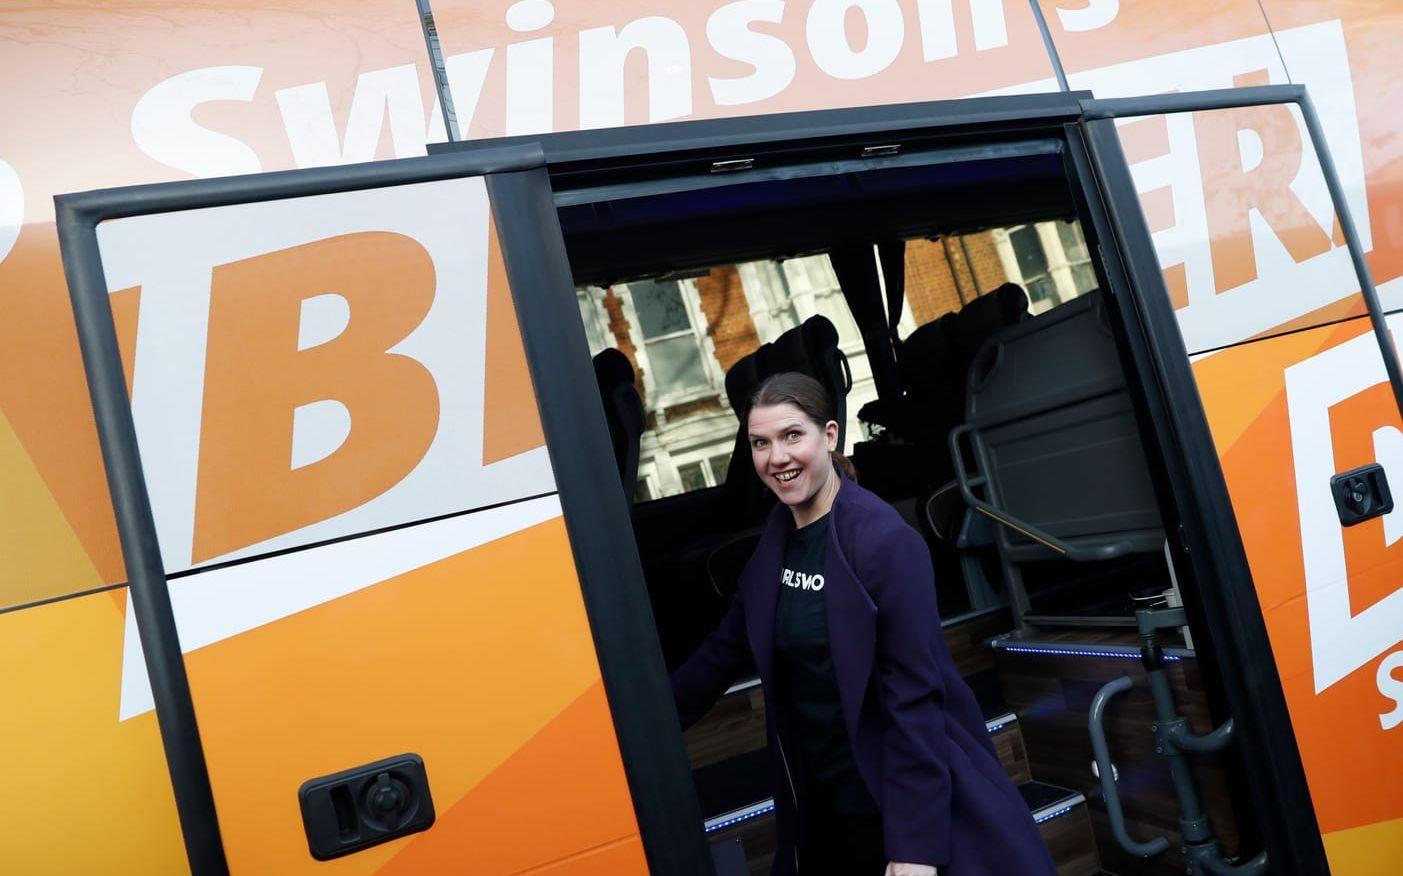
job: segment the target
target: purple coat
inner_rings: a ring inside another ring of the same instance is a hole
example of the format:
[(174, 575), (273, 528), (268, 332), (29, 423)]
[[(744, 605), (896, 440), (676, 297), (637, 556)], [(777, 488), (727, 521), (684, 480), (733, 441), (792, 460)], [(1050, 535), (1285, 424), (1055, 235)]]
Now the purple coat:
[[(958, 673), (941, 632), (929, 551), (921, 537), (886, 502), (851, 481), (843, 480), (832, 510), (824, 587), (831, 651), (843, 716), (860, 775), (882, 812), (886, 856), (889, 860), (936, 865), (941, 876), (1055, 876), (1055, 868), (1023, 800), (999, 763), (973, 694)], [(787, 506), (779, 505), (771, 513), (755, 551), (741, 574), (736, 597), (721, 624), (671, 677), (683, 726), (692, 724), (713, 705), (743, 667), (749, 649), (764, 686), (767, 717), (775, 714), (772, 698), (774, 623), (785, 541), (795, 524)], [(773, 876), (795, 875), (795, 805), (780, 757), (774, 722), (767, 719), (772, 787), (776, 789), (777, 850)]]

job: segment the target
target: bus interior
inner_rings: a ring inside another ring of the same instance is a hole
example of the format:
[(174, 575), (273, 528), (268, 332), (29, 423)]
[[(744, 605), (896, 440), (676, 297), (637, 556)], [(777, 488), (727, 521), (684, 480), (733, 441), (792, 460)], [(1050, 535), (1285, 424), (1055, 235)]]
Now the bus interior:
[[(664, 660), (670, 671), (685, 659), (722, 617), (773, 499), (754, 473), (738, 412), (761, 380), (780, 371), (803, 371), (821, 382), (838, 402), (841, 448), (855, 464), (861, 483), (895, 506), (931, 550), (944, 636), (985, 712), (992, 743), (1025, 798), (1063, 876), (1185, 872), (1180, 841), (1152, 860), (1130, 854), (1117, 843), (1095, 770), (1086, 723), (1094, 696), (1105, 683), (1127, 674), (1135, 683), (1105, 723), (1129, 835), (1178, 837), (1181, 825), (1169, 766), (1154, 750), (1155, 705), (1145, 683), (1135, 610), (1177, 603), (1191, 570), (1176, 559), (1175, 514), (1116, 311), (1119, 303), (1061, 130), (1006, 127), (977, 135), (898, 133), (811, 139), (801, 149), (781, 142), (552, 164), (551, 181), (624, 493), (632, 503), (632, 521)], [(743, 860), (749, 874), (767, 873), (774, 850), (762, 699), (752, 672), (684, 736), (707, 836), (717, 862)], [(713, 307), (688, 348), (712, 352), (712, 396), (669, 393), (667, 381), (697, 376), (697, 362), (667, 345), (687, 334), (685, 292), (721, 275), (788, 291), (804, 272), (818, 272), (830, 289), (819, 305), (777, 300), (784, 319), (762, 319), (750, 294), (751, 322), (762, 322), (746, 350), (718, 334), (723, 317)], [(1021, 228), (1059, 235), (1079, 263), (1070, 289), (1029, 282), (983, 282), (969, 263), (969, 243)], [(1211, 827), (1226, 858), (1259, 845), (1239, 787), (1241, 767), (1230, 751), (1196, 758), (1193, 769)], [(1226, 717), (1202, 643), (1176, 628), (1159, 633), (1175, 703), (1199, 734)], [(680, 487), (639, 475), (693, 419), (730, 439), (680, 468)], [(944, 257), (958, 283), (958, 300), (941, 312), (912, 313), (924, 275), (908, 270), (918, 249)]]

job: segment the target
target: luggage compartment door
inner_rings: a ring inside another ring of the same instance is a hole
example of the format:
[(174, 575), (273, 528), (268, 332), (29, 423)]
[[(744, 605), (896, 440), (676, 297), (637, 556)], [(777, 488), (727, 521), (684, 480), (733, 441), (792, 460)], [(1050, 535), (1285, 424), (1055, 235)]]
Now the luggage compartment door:
[(1393, 509), (1387, 479), (1403, 484), (1402, 386), (1394, 337), (1398, 318), (1384, 315), (1368, 272), (1369, 231), (1360, 152), (1352, 114), (1329, 108), (1322, 117), (1299, 85), (1083, 102), (1086, 152), (1104, 214), (1098, 233), (1132, 293), (1127, 319), (1141, 372), (1154, 376), (1148, 394), (1159, 399), (1162, 435), (1209, 639), (1238, 728), (1238, 740), (1275, 872), (1362, 872), (1394, 857), (1403, 840), (1403, 799), (1392, 791), (1403, 779), (1396, 727), (1403, 712), (1403, 659), (1402, 518)]
[(88, 193), (58, 199), (64, 257), (131, 584), (121, 685), (121, 717), (157, 711), (193, 872), (411, 874), (432, 872), (618, 874), (707, 872), (699, 819), (611, 454), (540, 149), (524, 148)]

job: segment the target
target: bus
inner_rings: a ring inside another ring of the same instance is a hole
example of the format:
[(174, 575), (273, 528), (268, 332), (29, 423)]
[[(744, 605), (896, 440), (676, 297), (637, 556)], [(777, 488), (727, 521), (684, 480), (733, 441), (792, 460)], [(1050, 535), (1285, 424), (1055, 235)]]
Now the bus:
[(1118, 0), (712, 0), (678, 9), (631, 0), (197, 5), (119, 0), (85, 9), (8, 5), (0, 15), (9, 124), (0, 145), (0, 647), (9, 668), (0, 743), (13, 778), (0, 857), (14, 873), (763, 873), (777, 867), (773, 820), (787, 793), (767, 771), (764, 687), (749, 673), (684, 735), (666, 679), (723, 614), (767, 509), (735, 416), (758, 381), (781, 370), (810, 373), (839, 399), (843, 444), (865, 485), (891, 503), (930, 545), (946, 642), (983, 707), (991, 740), (1063, 873), (1394, 873), (1402, 856), (1403, 611), (1388, 465), (1403, 452), (1403, 379), (1393, 338), (1403, 261), (1389, 53), (1403, 25), (1388, 3), (1285, 0), (1121, 4)]

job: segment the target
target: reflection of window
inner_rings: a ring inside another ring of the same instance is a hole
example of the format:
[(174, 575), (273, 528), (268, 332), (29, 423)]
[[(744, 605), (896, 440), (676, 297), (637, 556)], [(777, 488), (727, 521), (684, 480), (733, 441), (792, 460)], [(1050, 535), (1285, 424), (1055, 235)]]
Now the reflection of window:
[(635, 483), (635, 488), (633, 498), (634, 503), (650, 501), (654, 498), (654, 491), (649, 478), (641, 475)]
[(1046, 301), (1054, 305), (1059, 302), (1056, 285), (1049, 272), (1047, 256), (1035, 225), (1026, 225), (1011, 231), (1009, 236), (1026, 291), (1032, 304), (1036, 305)]
[(715, 484), (723, 483), (726, 479), (729, 466), (731, 459), (731, 454), (727, 453), (712, 457), (708, 462)]
[(678, 473), (683, 492), (689, 492), (719, 485), (725, 482), (727, 470), (731, 459), (730, 454), (719, 454), (704, 460), (689, 462), (678, 466)]
[(1047, 222), (1016, 227), (1004, 232), (1007, 246), (1001, 253), (1010, 278), (1024, 286), (1028, 294), (1032, 312), (1038, 313), (1096, 288), (1097, 280), (1080, 224), (1070, 222)]
[(1096, 277), (1090, 262), (1088, 250), (1079, 224), (1072, 222), (1057, 222), (1056, 227), (1065, 258), (1071, 269), (1075, 294), (1080, 295), (1096, 287)]
[(648, 362), (652, 370), (653, 383), (660, 394), (666, 395), (706, 386), (708, 382), (702, 359), (700, 344), (679, 285), (676, 281), (640, 281), (627, 284), (644, 342)]
[(612, 344), (612, 340), (608, 326), (608, 318), (602, 302), (604, 291), (596, 287), (581, 287), (576, 289), (577, 299), (590, 350), (592, 356)]
[(811, 292), (814, 312), (827, 318), (832, 322), (839, 335), (839, 345), (847, 353), (852, 354), (862, 349), (861, 334), (843, 296), (836, 276), (827, 255), (794, 258), (784, 262), (784, 269), (788, 272), (794, 293)]
[(678, 472), (683, 492), (690, 492), (708, 487), (703, 462), (699, 461), (678, 466)]

